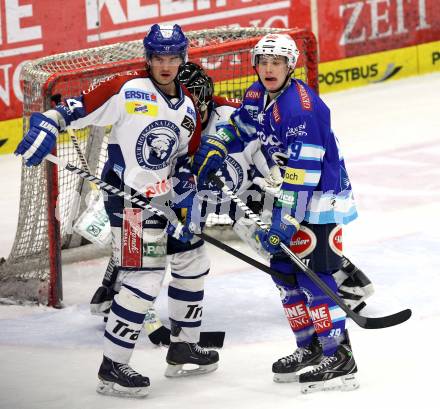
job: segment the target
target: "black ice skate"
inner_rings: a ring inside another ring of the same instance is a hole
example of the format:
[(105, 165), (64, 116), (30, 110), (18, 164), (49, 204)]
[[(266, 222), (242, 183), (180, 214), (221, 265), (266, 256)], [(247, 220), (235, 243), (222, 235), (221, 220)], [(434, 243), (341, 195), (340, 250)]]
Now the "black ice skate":
[[(206, 350), (195, 343), (179, 342), (171, 342), (168, 351), (166, 359), (168, 366), (165, 373), (165, 377), (179, 377), (193, 375), (203, 374), (211, 372), (218, 368), (219, 355), (217, 351), (210, 350)], [(187, 369), (183, 367), (187, 364), (197, 365), (197, 368)]]
[(311, 344), (307, 347), (300, 347), (292, 354), (282, 358), (275, 362), (272, 367), (272, 371), (274, 375), (273, 381), (283, 383), (298, 381), (298, 372), (307, 367), (317, 365), (320, 363), (322, 356), (322, 348), (316, 335), (313, 339)]
[(148, 394), (150, 382), (148, 377), (145, 377), (133, 370), (129, 365), (125, 364), (117, 363), (104, 356), (103, 360), (98, 373), (99, 383), (97, 387), (97, 392), (101, 394), (116, 396), (140, 398), (144, 397)]
[(374, 292), (374, 288), (372, 283), (366, 275), (347, 258), (343, 257), (342, 262), (342, 266), (340, 270), (333, 275), (338, 285), (338, 293), (345, 302), (353, 311), (358, 312), (362, 310), (366, 305), (365, 300), (371, 296)]
[(301, 389), (302, 393), (307, 393), (322, 390), (334, 390), (336, 389), (346, 391), (356, 389), (359, 385), (355, 377), (357, 371), (357, 367), (352, 354), (351, 348), (347, 334), (345, 343), (340, 344), (335, 354), (331, 356), (323, 356), (321, 361), (318, 366), (311, 370), (299, 375), (299, 381), (301, 385)]
[(109, 313), (113, 298), (116, 293), (108, 287), (104, 286), (100, 286), (96, 291), (93, 296), (90, 302), (90, 310), (92, 315), (95, 315), (107, 317)]

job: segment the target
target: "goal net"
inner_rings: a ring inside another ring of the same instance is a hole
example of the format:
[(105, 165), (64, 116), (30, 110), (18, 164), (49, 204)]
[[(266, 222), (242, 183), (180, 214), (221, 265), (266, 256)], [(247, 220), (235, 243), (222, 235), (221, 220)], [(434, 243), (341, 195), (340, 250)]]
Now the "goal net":
[[(29, 301), (58, 306), (62, 299), (62, 250), (80, 247), (88, 242), (73, 232), (72, 226), (76, 218), (86, 207), (86, 199), (91, 187), (74, 174), (60, 170), (54, 165), (46, 161), (37, 167), (22, 167), (19, 216), (16, 235), (10, 255), (0, 266), (0, 297), (21, 301)], [(59, 54), (38, 59), (27, 64), (21, 73), (24, 85), (23, 120), (23, 133), (28, 130), (30, 113), (48, 110), (60, 98), (77, 95), (107, 77), (121, 73), (143, 69), (145, 65), (143, 43), (139, 40)], [(301, 54), (295, 72), (295, 77), (301, 78), (317, 91), (318, 83), (316, 42), (312, 32), (302, 29), (272, 29), (248, 28), (220, 29), (187, 32), (190, 43), (189, 60), (202, 65), (215, 82), (215, 94), (231, 98), (241, 98), (246, 88), (256, 80), (250, 59), (250, 50), (262, 36), (271, 32), (282, 32), (290, 35), (296, 42)], [(107, 128), (93, 126), (76, 131), (81, 150), (85, 153), (91, 173), (99, 176), (107, 156)], [(81, 168), (81, 162), (67, 133), (61, 133), (57, 141), (56, 154)], [(220, 223), (211, 219), (210, 224)], [(221, 223), (229, 223), (225, 219)]]

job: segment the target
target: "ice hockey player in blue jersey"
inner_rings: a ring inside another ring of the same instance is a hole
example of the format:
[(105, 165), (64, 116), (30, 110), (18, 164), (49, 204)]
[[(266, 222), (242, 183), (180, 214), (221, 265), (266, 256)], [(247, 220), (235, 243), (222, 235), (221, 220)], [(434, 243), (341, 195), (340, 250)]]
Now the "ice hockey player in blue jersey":
[(274, 279), (280, 291), (284, 311), (296, 339), (297, 348), (294, 353), (278, 360), (273, 364), (274, 380), (280, 382), (300, 381), (303, 393), (323, 389), (353, 389), (358, 386), (355, 376), (357, 369), (345, 324), (345, 313), (281, 252), (280, 242), (290, 245), (292, 236), (301, 229), (309, 238), (310, 247), (297, 249), (299, 254), (329, 287), (337, 292), (337, 286), (333, 275), (341, 266), (341, 244), (340, 225), (349, 223), (357, 217), (351, 186), (337, 139), (332, 131), (329, 109), (316, 93), (302, 81), (291, 78), (299, 55), (295, 42), (290, 37), (280, 34), (269, 34), (262, 38), (252, 50), (251, 59), (259, 79), (245, 93), (241, 106), (231, 115), (231, 123), (212, 135), (202, 138), (202, 142), (194, 157), (194, 171), (197, 175), (200, 189), (206, 186), (209, 175), (221, 166), (227, 154), (241, 150), (257, 137), (261, 142), (263, 151), (268, 160), (281, 166), (283, 179), (279, 196), (273, 205), (271, 226), (268, 231), (260, 230), (258, 234), (261, 244), (272, 256), (270, 261), (271, 267), (282, 273), (296, 277), (296, 285), (286, 284), (283, 280)]

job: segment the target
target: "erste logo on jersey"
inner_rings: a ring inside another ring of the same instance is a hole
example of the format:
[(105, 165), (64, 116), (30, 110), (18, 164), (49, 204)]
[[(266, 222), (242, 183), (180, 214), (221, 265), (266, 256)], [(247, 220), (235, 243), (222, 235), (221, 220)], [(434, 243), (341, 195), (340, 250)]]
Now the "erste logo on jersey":
[(129, 88), (124, 91), (126, 113), (131, 114), (139, 114), (151, 116), (156, 117), (158, 113), (157, 95), (154, 93), (139, 89)]
[(193, 119), (196, 120), (197, 118), (196, 112), (189, 106), (187, 108), (187, 113), (190, 114)]
[(180, 132), (179, 128), (173, 123), (167, 120), (159, 120), (153, 122), (144, 129), (140, 135), (136, 143), (136, 152), (135, 152), (137, 161), (140, 166), (147, 169), (157, 170), (168, 166), (169, 160), (177, 151)]

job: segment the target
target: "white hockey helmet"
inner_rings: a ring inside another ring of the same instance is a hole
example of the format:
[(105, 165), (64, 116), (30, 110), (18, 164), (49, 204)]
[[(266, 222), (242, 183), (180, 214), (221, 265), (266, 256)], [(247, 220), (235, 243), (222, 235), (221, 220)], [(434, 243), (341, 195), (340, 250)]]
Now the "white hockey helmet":
[(251, 51), (251, 58), (252, 66), (255, 67), (257, 63), (257, 56), (262, 55), (285, 56), (287, 60), (288, 67), (293, 70), (295, 68), (299, 55), (299, 51), (294, 40), (290, 36), (283, 34), (268, 34), (259, 41)]

